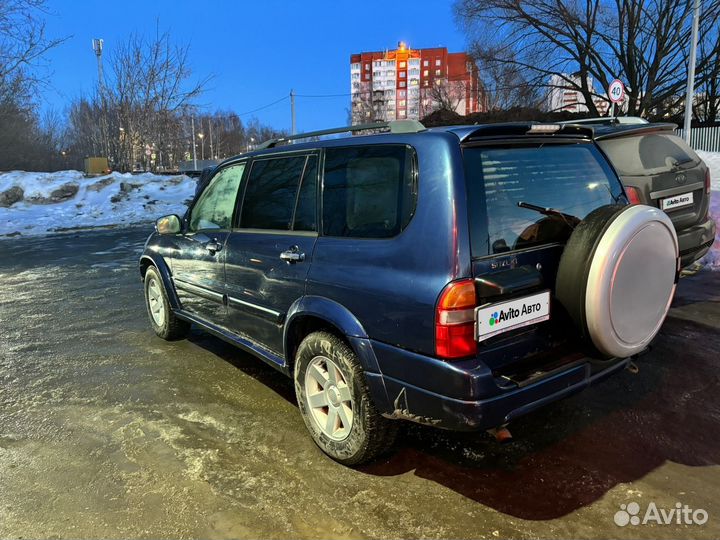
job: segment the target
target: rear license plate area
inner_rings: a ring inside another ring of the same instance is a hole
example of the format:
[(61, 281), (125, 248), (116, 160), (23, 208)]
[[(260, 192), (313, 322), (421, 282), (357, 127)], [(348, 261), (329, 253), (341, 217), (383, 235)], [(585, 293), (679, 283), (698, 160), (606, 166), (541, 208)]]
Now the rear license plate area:
[(664, 211), (670, 211), (679, 208), (687, 206), (692, 205), (694, 201), (693, 192), (686, 193), (666, 198), (661, 200), (661, 209)]
[(480, 306), (475, 309), (475, 337), (477, 341), (483, 341), (493, 336), (515, 329), (545, 321), (550, 319), (550, 290), (502, 302)]

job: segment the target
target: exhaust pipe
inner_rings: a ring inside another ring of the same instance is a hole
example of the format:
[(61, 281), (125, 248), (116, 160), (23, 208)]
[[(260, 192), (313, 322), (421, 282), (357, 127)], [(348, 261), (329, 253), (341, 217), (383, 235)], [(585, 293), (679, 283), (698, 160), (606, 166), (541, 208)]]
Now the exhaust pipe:
[(502, 443), (506, 443), (512, 441), (512, 436), (510, 432), (506, 426), (500, 426), (498, 427), (489, 429), (487, 432), (496, 439), (497, 442)]

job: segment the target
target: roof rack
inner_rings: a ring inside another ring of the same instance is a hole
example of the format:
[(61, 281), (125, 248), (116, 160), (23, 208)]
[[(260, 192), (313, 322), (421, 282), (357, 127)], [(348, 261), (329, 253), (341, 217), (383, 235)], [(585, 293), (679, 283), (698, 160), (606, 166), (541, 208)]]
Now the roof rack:
[(371, 130), (388, 130), (392, 133), (417, 133), (426, 129), (424, 125), (418, 121), (412, 120), (392, 120), (394, 121), (361, 124), (303, 133), (277, 138), (270, 139), (259, 144), (255, 149), (258, 150), (272, 148), (282, 143), (290, 142), (296, 140), (335, 134)]
[(614, 117), (598, 117), (570, 120), (557, 122), (561, 124), (605, 124), (640, 125), (649, 124), (648, 120), (640, 117), (632, 116), (618, 116)]

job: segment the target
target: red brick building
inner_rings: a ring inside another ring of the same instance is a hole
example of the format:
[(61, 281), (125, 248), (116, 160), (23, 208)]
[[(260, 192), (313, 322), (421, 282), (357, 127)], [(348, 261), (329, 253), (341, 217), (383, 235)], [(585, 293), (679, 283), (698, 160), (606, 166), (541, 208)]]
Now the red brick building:
[(396, 50), (391, 50), (353, 54), (350, 59), (352, 115), (353, 123), (399, 119), (419, 119), (439, 108), (451, 109), (463, 115), (482, 110), (482, 96), (477, 67), (465, 52), (449, 53), (446, 48), (411, 49), (401, 42)]

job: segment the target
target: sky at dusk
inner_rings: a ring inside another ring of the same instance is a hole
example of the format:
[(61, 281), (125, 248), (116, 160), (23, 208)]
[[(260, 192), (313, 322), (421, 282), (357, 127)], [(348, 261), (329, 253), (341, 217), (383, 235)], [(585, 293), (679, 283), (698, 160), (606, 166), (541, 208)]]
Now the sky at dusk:
[[(97, 66), (91, 43), (93, 37), (104, 39), (104, 54), (108, 55), (132, 33), (154, 35), (158, 23), (161, 32), (169, 31), (175, 41), (191, 45), (190, 62), (196, 78), (213, 77), (199, 103), (207, 111), (225, 110), (246, 113), (288, 96), (291, 88), (300, 95), (349, 94), (349, 57), (351, 53), (394, 48), (401, 39), (414, 48), (445, 46), (452, 52), (465, 50), (465, 37), (454, 21), (451, 1), (416, 0), (412, 2), (362, 1), (292, 1), (273, 0), (232, 2), (147, 0), (94, 1), (48, 0), (47, 32), (50, 37), (68, 37), (66, 41), (47, 55), (51, 80), (41, 99), (42, 108), (62, 111), (75, 96), (92, 93), (97, 83)], [(346, 125), (350, 97), (345, 95), (328, 98), (297, 97), (296, 102), (298, 132)], [(290, 128), (290, 102), (286, 99), (276, 105), (242, 116), (245, 121), (254, 117), (281, 130)]]

